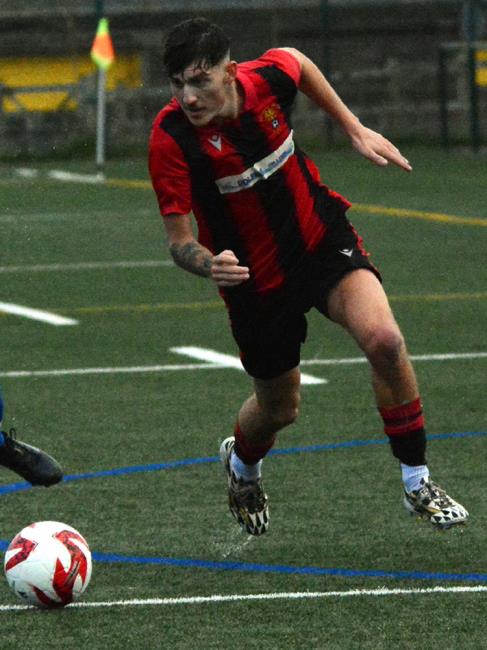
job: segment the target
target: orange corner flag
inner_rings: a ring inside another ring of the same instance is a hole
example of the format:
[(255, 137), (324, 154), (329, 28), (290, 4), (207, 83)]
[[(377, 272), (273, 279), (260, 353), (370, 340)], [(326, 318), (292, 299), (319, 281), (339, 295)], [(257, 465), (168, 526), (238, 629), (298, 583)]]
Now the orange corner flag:
[(115, 55), (112, 41), (109, 32), (108, 23), (108, 19), (102, 18), (99, 22), (95, 38), (91, 50), (91, 57), (98, 67), (107, 70), (111, 65), (115, 59)]

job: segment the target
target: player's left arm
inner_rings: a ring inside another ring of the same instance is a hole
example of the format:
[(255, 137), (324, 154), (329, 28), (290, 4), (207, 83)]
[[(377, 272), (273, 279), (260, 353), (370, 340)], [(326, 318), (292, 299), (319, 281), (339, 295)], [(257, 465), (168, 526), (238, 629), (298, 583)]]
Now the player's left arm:
[(378, 133), (362, 125), (360, 121), (344, 103), (320, 70), (314, 62), (296, 48), (279, 48), (288, 52), (297, 59), (301, 67), (301, 75), (298, 89), (306, 95), (317, 105), (335, 120), (350, 139), (354, 148), (365, 157), (380, 166), (385, 166), (390, 162), (407, 171), (412, 171), (410, 163), (391, 142)]

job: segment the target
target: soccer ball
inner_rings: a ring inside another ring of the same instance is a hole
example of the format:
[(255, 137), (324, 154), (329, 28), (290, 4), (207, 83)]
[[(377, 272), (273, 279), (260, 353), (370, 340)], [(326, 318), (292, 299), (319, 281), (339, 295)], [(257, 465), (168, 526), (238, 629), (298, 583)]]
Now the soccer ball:
[(78, 599), (87, 587), (91, 577), (92, 567), (91, 554), (87, 542), (76, 529), (63, 523), (51, 521), (42, 521), (30, 525), (22, 529), (12, 540), (6, 552), (4, 563), (5, 574), (10, 587), (17, 596), (30, 604), (44, 608), (62, 607)]

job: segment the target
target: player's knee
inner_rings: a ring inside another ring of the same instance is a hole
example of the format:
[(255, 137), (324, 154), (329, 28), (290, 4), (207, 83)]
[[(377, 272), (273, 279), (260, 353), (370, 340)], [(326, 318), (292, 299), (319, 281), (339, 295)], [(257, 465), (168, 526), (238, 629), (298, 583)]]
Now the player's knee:
[(287, 407), (276, 412), (275, 417), (275, 426), (281, 429), (294, 423), (298, 416), (298, 408)]
[(299, 413), (299, 398), (297, 398), (289, 401), (290, 402), (270, 405), (266, 410), (266, 417), (270, 422), (272, 427), (276, 429), (276, 430), (281, 429), (295, 422)]
[(383, 326), (375, 329), (369, 336), (365, 347), (365, 351), (372, 364), (394, 364), (398, 362), (404, 349), (404, 339), (400, 331), (397, 327), (389, 326)]

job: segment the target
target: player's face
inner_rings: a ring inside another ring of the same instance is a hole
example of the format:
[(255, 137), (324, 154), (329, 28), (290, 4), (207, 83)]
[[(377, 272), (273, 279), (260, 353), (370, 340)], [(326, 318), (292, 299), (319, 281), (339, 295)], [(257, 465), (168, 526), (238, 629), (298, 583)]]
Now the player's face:
[(206, 126), (216, 118), (226, 118), (231, 117), (231, 110), (232, 87), (236, 72), (236, 63), (228, 61), (224, 61), (213, 67), (190, 66), (182, 72), (170, 77), (172, 91), (185, 114), (193, 125), (200, 127)]

